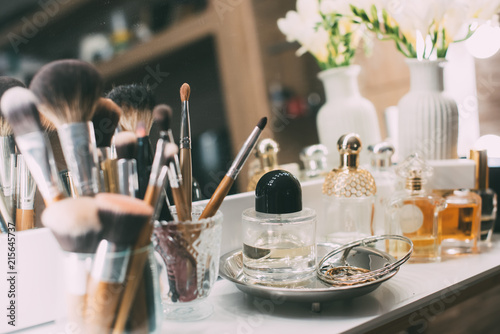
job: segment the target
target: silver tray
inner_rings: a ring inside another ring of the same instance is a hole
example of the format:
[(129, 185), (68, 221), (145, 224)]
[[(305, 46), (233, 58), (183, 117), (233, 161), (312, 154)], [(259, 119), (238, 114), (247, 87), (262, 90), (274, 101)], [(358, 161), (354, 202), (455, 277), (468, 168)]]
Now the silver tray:
[[(220, 276), (236, 284), (238, 289), (248, 294), (258, 297), (268, 299), (278, 298), (292, 302), (298, 302), (317, 303), (335, 300), (354, 298), (368, 293), (374, 290), (397, 273), (399, 268), (392, 271), (387, 274), (372, 281), (349, 286), (333, 286), (323, 282), (317, 276), (313, 276), (309, 279), (296, 283), (287, 283), (282, 286), (270, 286), (259, 283), (253, 282), (245, 277), (243, 270), (242, 254), (241, 250), (234, 250), (223, 255), (220, 260)], [(390, 263), (395, 261), (391, 255), (374, 249), (364, 248), (364, 254), (377, 257)]]

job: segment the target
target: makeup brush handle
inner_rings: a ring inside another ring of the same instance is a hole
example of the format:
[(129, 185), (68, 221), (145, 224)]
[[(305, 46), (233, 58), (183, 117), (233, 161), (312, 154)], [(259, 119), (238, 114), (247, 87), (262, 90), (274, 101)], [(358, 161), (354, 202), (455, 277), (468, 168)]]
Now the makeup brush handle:
[(16, 209), (16, 231), (22, 231), (32, 229), (34, 228), (34, 210), (30, 210)]
[(189, 221), (191, 220), (191, 216), (189, 211), (188, 210), (185, 198), (185, 196), (181, 187), (177, 188), (171, 188), (172, 194), (176, 209), (177, 213), (178, 221), (183, 222)]
[(186, 148), (181, 148), (180, 152), (180, 156), (181, 172), (183, 181), (181, 186), (184, 192), (186, 209), (190, 217), (192, 208), (192, 167), (191, 154), (191, 150)]
[(108, 333), (111, 329), (123, 290), (123, 283), (115, 282), (108, 282), (98, 281), (92, 277), (89, 279), (86, 306), (86, 316), (85, 320), (87, 325), (86, 331), (90, 333), (103, 334)]
[(58, 195), (57, 193), (54, 197), (46, 199), (44, 197), (44, 202), (46, 206), (48, 206), (52, 204), (61, 200), (65, 199), (67, 197), (64, 194), (60, 193)]
[(145, 334), (149, 334), (148, 313), (151, 310), (148, 310), (146, 289), (144, 272), (142, 279), (140, 281), (131, 310), (130, 314), (130, 318), (129, 325), (127, 329), (130, 333)]
[(214, 216), (222, 203), (225, 197), (226, 197), (234, 182), (234, 179), (227, 175), (226, 174), (219, 184), (199, 218), (200, 219), (209, 218)]

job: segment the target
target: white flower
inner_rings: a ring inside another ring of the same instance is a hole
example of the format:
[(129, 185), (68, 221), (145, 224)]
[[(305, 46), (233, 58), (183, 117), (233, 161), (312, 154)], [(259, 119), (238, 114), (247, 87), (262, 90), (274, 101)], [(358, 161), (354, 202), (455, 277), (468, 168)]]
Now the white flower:
[(322, 0), (320, 3), (320, 12), (326, 15), (335, 14), (340, 14), (344, 16), (352, 16), (352, 11), (351, 13), (350, 5), (351, 1), (345, 0)]

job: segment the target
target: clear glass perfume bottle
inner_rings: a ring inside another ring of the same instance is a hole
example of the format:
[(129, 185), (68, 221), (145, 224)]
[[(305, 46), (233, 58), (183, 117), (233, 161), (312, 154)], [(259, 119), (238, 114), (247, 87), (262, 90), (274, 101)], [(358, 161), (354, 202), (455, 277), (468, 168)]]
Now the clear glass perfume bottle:
[(314, 210), (302, 207), (302, 195), (300, 183), (291, 173), (283, 170), (275, 170), (267, 173), (259, 180), (255, 192), (255, 208), (246, 209), (242, 214), (243, 240), (243, 271), (247, 279), (261, 283), (281, 284), (306, 279), (314, 274), (316, 259), (316, 245), (315, 241), (316, 229), (316, 215)]
[(433, 192), (442, 195), (446, 202), (446, 207), (442, 212), (439, 219), (440, 236), (442, 253), (444, 255), (457, 255), (474, 253), (478, 252), (477, 243), (480, 235), (481, 215), (481, 200), (480, 196), (473, 192), (468, 190), (442, 190)]
[(327, 166), (327, 162), (328, 150), (326, 146), (321, 144), (315, 144), (317, 145), (306, 146), (300, 153), (300, 159), (304, 165), (304, 170), (302, 174), (302, 180), (309, 180), (317, 178), (326, 176), (329, 171)]
[(385, 210), (388, 200), (393, 196), (396, 189), (397, 176), (396, 175), (393, 167), (391, 158), (394, 153), (394, 147), (389, 142), (382, 142), (375, 145), (370, 145), (368, 149), (370, 156), (370, 165), (367, 170), (371, 173), (375, 180), (377, 189), (375, 196), (374, 218), (373, 225), (373, 233), (376, 235), (381, 235), (386, 234), (385, 229)]
[(255, 156), (258, 160), (260, 164), (259, 168), (256, 168), (251, 176), (247, 187), (247, 191), (254, 191), (258, 182), (263, 175), (272, 170), (275, 170), (279, 168), (277, 155), (279, 151), (279, 146), (277, 142), (269, 138), (265, 138), (260, 140), (256, 146), (255, 151)]
[[(386, 231), (390, 234), (396, 234), (405, 236), (412, 240), (414, 248), (410, 261), (415, 262), (430, 262), (439, 261), (441, 252), (440, 247), (439, 222), (438, 218), (445, 205), (445, 200), (441, 197), (430, 193), (423, 188), (427, 178), (432, 174), (432, 168), (427, 165), (418, 155), (414, 154), (403, 161), (396, 169), (396, 174), (405, 179), (405, 189), (398, 192), (391, 198), (386, 209)], [(405, 253), (406, 249), (401, 250), (393, 250), (391, 251)]]
[(333, 247), (372, 235), (372, 227), (374, 196), (376, 192), (375, 178), (366, 170), (359, 168), (359, 155), (362, 145), (358, 134), (351, 133), (341, 136), (337, 143), (340, 154), (340, 166), (327, 174), (323, 187), (323, 195), (325, 203), (325, 221), (318, 225), (317, 239), (319, 244), (329, 247)]
[(487, 152), (486, 150), (470, 150), (470, 158), (476, 162), (476, 186), (474, 190), (481, 198), (481, 213), (480, 242), (489, 247), (491, 246), (491, 238), (493, 233), (497, 212), (497, 194), (489, 186), (489, 172)]

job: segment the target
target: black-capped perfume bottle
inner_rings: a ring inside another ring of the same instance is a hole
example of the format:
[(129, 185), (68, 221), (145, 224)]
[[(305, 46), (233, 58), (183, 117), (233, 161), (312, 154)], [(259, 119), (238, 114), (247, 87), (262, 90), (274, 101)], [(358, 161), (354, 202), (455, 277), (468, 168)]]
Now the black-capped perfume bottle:
[(302, 195), (300, 183), (291, 173), (283, 170), (273, 170), (262, 176), (257, 185), (255, 192), (255, 208), (249, 208), (242, 213), (243, 243), (243, 271), (248, 279), (264, 283), (279, 283), (297, 281), (307, 278), (314, 274), (316, 261), (316, 244), (315, 240), (316, 214), (314, 210), (302, 207)]

